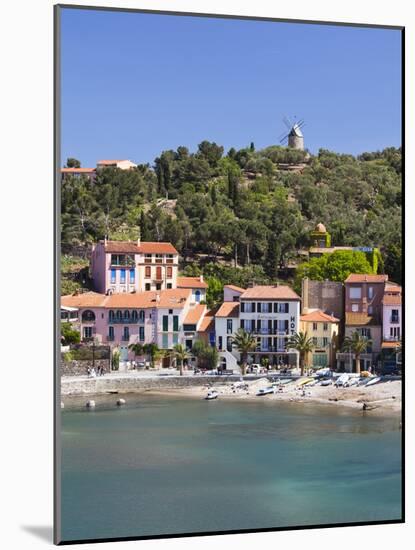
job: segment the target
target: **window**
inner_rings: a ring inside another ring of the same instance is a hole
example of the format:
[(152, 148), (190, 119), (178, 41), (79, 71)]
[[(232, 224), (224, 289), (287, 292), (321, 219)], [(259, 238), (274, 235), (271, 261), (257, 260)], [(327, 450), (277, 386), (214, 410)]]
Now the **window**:
[(124, 313), (123, 318), (124, 316), (124, 321), (127, 321), (127, 323), (130, 319), (130, 312), (127, 310), (125, 310)]
[(111, 269), (110, 271), (111, 277), (110, 275), (110, 280), (111, 284), (116, 284), (116, 271), (115, 269)]
[(137, 323), (138, 319), (138, 312), (135, 310), (133, 310), (131, 315), (132, 319), (132, 322)]
[(227, 319), (227, 332), (228, 334), (232, 334), (233, 330), (233, 324), (232, 319)]
[(84, 327), (83, 330), (83, 335), (84, 339), (87, 339), (92, 338), (93, 331), (92, 333), (92, 327)]
[(110, 310), (109, 313), (109, 322), (113, 322), (115, 317), (114, 311)]
[(223, 340), (222, 336), (219, 336), (218, 339), (218, 347), (220, 351), (223, 349)]
[(368, 339), (372, 338), (371, 337), (371, 330), (366, 328), (362, 328), (360, 331), (362, 336)]
[(268, 313), (272, 313), (272, 304), (270, 301), (267, 305), (267, 309)]
[(318, 343), (318, 339), (317, 337), (313, 337), (312, 340), (314, 347), (317, 347)]
[(131, 284), (135, 284), (135, 271), (134, 269), (130, 269), (129, 272), (129, 283)]
[(144, 322), (145, 318), (145, 314), (144, 310), (140, 310), (139, 313), (139, 322)]
[(156, 283), (156, 290), (161, 290), (161, 284), (160, 283)]
[(327, 337), (323, 337), (323, 347), (327, 347), (328, 343), (328, 339)]
[(123, 341), (129, 341), (129, 328), (128, 326), (123, 328), (123, 338), (122, 336)]
[(93, 311), (89, 310), (85, 310), (82, 314), (82, 321), (87, 322), (91, 322), (95, 321), (95, 314)]
[(172, 289), (172, 283), (167, 283), (167, 289)]
[(350, 299), (361, 299), (362, 295), (362, 291), (361, 287), (350, 287), (349, 291), (349, 295)]
[(399, 310), (395, 309), (393, 309), (391, 313), (391, 322), (394, 323), (398, 323), (399, 321)]
[(283, 313), (288, 313), (289, 311), (289, 303), (275, 303), (274, 306), (274, 312)]
[(317, 331), (317, 323), (315, 322), (313, 322), (313, 331)]
[(146, 266), (145, 269), (145, 278), (150, 278), (151, 276), (151, 266)]
[(169, 309), (168, 311), (169, 315), (173, 314), (173, 309)]
[(156, 278), (157, 280), (161, 280), (162, 278), (162, 270), (161, 266), (157, 266), (156, 269)]
[(119, 310), (117, 310), (116, 315), (117, 320), (120, 321), (121, 321), (122, 317), (122, 312)]
[(150, 283), (146, 283), (145, 285), (145, 289), (146, 291), (150, 291), (151, 286)]
[(323, 330), (326, 331), (328, 330), (328, 323), (323, 323)]
[(352, 310), (352, 312), (359, 312), (359, 305), (357, 304), (352, 304), (351, 308)]
[(200, 290), (196, 290), (195, 295), (195, 301), (199, 303), (201, 299), (201, 294)]
[(173, 335), (173, 345), (177, 345), (178, 343), (178, 336), (180, 336), (176, 333), (174, 334)]
[(232, 337), (227, 337), (227, 350), (228, 352), (232, 352)]
[(162, 330), (165, 332), (169, 331), (168, 330), (168, 316), (166, 315), (164, 315), (162, 319), (162, 326), (163, 326)]
[(245, 302), (241, 302), (240, 307), (241, 313), (245, 312)]
[(242, 319), (240, 321), (240, 327), (241, 329), (245, 329), (245, 321), (246, 320)]
[(125, 269), (121, 269), (120, 272), (120, 284), (125, 284), (126, 280), (126, 271)]
[(108, 339), (109, 341), (113, 341), (114, 339), (114, 327), (110, 326), (109, 328)]
[(371, 315), (373, 314), (373, 307), (374, 306), (370, 305), (368, 307), (368, 314)]
[(168, 347), (168, 334), (163, 334), (162, 337), (162, 347), (163, 349), (167, 349)]
[(178, 332), (179, 330), (179, 317), (176, 315), (174, 315), (173, 318), (173, 330), (174, 332)]
[(145, 337), (144, 326), (140, 326), (139, 329), (139, 339), (140, 341), (144, 341)]
[(374, 294), (374, 288), (372, 287), (368, 287), (368, 298), (371, 299), (373, 298)]
[(172, 278), (172, 268), (171, 266), (167, 266), (166, 274), (167, 278)]

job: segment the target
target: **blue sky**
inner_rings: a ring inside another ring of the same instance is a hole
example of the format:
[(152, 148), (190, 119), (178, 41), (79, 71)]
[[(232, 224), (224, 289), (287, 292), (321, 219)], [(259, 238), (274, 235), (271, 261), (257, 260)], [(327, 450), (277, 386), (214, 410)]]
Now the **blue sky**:
[(64, 9), (62, 13), (62, 161), (71, 156), (78, 158), (84, 167), (94, 166), (99, 159), (117, 158), (150, 163), (163, 150), (185, 145), (193, 152), (204, 138), (230, 148), (243, 148), (253, 141), (257, 149), (274, 144), (285, 129), (282, 119), (284, 115), (305, 119), (305, 146), (314, 154), (320, 148), (353, 154), (401, 145), (401, 33), (397, 30), (361, 28), (131, 13)]

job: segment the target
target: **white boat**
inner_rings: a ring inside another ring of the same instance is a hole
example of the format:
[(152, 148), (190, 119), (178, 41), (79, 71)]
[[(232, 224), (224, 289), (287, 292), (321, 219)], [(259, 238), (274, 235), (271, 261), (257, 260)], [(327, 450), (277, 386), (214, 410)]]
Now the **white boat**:
[(329, 386), (333, 384), (331, 383), (333, 383), (331, 379), (326, 379), (328, 380), (324, 380), (320, 382), (320, 386)]
[(261, 396), (273, 393), (275, 392), (275, 388), (271, 386), (265, 388), (263, 388), (258, 391), (256, 395), (259, 396)]
[(365, 387), (373, 385), (381, 381), (381, 377), (373, 377), (375, 378), (371, 378), (365, 385)]
[(341, 375), (336, 379), (335, 384), (336, 387), (340, 387), (338, 386), (344, 387), (345, 385), (348, 381), (350, 377), (350, 375), (346, 373), (345, 373)]
[(359, 377), (350, 377), (348, 381), (346, 382), (345, 386), (349, 387), (353, 386), (358, 385), (359, 381)]
[(210, 390), (207, 394), (205, 398), (207, 400), (212, 400), (218, 398), (218, 392), (214, 390)]

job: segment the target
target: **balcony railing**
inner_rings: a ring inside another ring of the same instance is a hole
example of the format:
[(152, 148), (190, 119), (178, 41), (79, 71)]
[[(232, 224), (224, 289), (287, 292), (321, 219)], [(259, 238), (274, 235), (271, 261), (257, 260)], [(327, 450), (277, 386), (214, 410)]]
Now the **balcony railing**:
[(263, 347), (257, 347), (255, 351), (255, 353), (269, 353), (282, 352), (286, 352), (288, 351), (286, 347), (284, 346), (268, 346), (267, 348)]
[(129, 335), (122, 335), (122, 341), (127, 342), (129, 341), (130, 337)]
[(262, 328), (258, 330), (257, 328), (253, 329), (248, 326), (245, 326), (245, 331), (250, 332), (255, 335), (267, 335), (284, 336), (288, 336), (290, 331), (286, 330), (270, 329), (266, 328)]
[(113, 324), (144, 324), (145, 320), (140, 318), (136, 319), (130, 318), (108, 318), (108, 323)]
[(384, 337), (383, 340), (389, 342), (399, 342), (401, 338), (401, 336), (400, 335), (392, 336), (389, 335), (389, 336)]
[(400, 323), (400, 320), (399, 316), (391, 316), (389, 322), (390, 320), (390, 323), (396, 324)]

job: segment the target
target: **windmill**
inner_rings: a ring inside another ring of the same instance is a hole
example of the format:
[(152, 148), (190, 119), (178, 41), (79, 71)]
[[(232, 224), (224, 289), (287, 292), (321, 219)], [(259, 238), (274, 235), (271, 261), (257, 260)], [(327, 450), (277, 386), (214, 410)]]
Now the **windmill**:
[(288, 143), (288, 147), (300, 150), (304, 150), (304, 138), (301, 129), (305, 124), (304, 120), (302, 119), (297, 122), (297, 121), (292, 122), (287, 116), (283, 116), (283, 123), (287, 126), (288, 132), (284, 132), (280, 137), (280, 144)]

